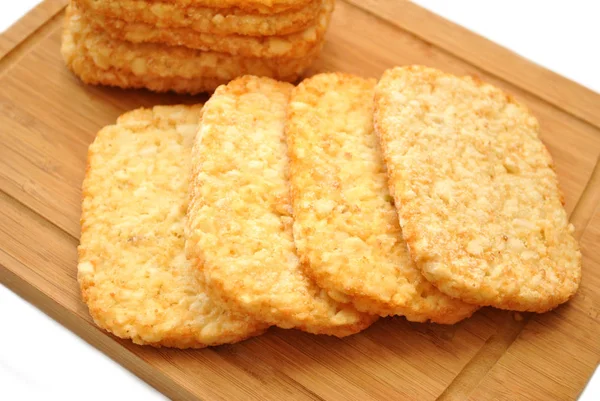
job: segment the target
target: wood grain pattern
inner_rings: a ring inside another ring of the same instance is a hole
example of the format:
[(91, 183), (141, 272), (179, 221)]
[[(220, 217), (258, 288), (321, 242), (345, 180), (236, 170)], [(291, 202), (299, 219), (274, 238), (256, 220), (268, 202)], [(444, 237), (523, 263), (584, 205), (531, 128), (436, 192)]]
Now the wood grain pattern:
[(67, 0), (48, 0), (0, 38), (0, 272), (0, 281), (172, 398), (216, 400), (237, 399), (361, 400), (380, 399), (431, 400), (576, 399), (600, 359), (600, 257), (594, 252), (600, 242), (600, 168), (597, 162), (600, 151), (600, 122), (593, 110), (600, 107), (598, 95), (525, 60), (414, 5), (401, 2), (371, 1), (338, 1), (324, 53), (311, 72), (338, 70), (376, 77), (390, 66), (413, 63), (426, 64), (459, 74), (475, 74), (511, 92), (528, 105), (541, 122), (543, 139), (554, 157), (565, 198), (585, 255), (583, 286), (571, 302), (546, 315), (516, 314), (485, 308), (466, 321), (452, 327), (409, 323), (400, 318), (382, 320), (361, 334), (342, 340), (277, 329), (240, 344), (195, 351), (180, 351), (139, 347), (106, 334), (94, 326), (80, 298), (76, 277), (76, 249), (79, 234), (80, 188), (88, 146), (99, 128), (112, 122), (124, 111), (145, 105), (204, 102), (204, 97), (186, 97), (84, 86), (66, 70), (59, 55), (61, 19), (57, 11)]

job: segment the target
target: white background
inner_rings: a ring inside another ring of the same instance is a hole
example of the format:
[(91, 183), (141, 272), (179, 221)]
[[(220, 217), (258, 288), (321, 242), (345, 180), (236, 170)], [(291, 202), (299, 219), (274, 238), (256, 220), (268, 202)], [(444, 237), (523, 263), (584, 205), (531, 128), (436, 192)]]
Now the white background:
[[(108, 400), (115, 401), (137, 399), (152, 401), (165, 398), (114, 362), (42, 313), (0, 285), (0, 400)], [(594, 90), (600, 93), (600, 7), (595, 0), (554, 1), (550, 0), (503, 0), (491, 1), (469, 0), (416, 0), (417, 3), (514, 51), (531, 60)], [(37, 0), (0, 1), (0, 33), (39, 2)], [(580, 399), (587, 401), (600, 401), (600, 373), (597, 372)]]

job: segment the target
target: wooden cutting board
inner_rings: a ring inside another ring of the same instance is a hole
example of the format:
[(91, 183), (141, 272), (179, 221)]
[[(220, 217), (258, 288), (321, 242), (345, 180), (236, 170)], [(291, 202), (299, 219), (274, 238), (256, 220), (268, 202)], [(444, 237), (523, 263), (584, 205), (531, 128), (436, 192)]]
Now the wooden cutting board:
[(454, 326), (409, 323), (402, 318), (383, 319), (364, 332), (346, 339), (310, 335), (291, 330), (271, 329), (266, 335), (235, 345), (192, 351), (145, 348), (115, 338), (94, 327), (80, 298), (76, 277), (76, 249), (79, 235), (80, 187), (84, 172), (87, 148), (99, 128), (112, 123), (124, 111), (147, 105), (202, 102), (204, 97), (185, 97), (84, 86), (64, 68), (59, 52), (62, 16), (66, 0), (47, 0), (0, 37), (0, 281), (173, 399), (242, 400), (435, 400), (568, 400), (577, 398), (600, 360), (600, 193), (600, 96), (410, 3), (386, 0), (339, 0), (323, 55), (311, 72), (338, 70), (376, 77), (387, 67), (412, 63), (426, 64), (459, 74), (473, 74), (506, 89), (528, 105), (541, 122), (543, 139), (554, 157), (569, 212), (584, 254), (584, 274), (581, 288), (572, 301), (544, 315), (518, 314), (485, 308), (466, 321)]

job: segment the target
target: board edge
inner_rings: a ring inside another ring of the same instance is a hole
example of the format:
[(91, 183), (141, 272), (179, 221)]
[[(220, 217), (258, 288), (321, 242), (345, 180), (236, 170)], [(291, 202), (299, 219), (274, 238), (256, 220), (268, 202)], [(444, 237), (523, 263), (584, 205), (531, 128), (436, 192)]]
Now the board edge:
[[(416, 37), (485, 72), (490, 75), (516, 86), (555, 107), (595, 127), (600, 129), (600, 115), (596, 111), (600, 105), (600, 94), (563, 76), (537, 64), (498, 44), (468, 29), (446, 19), (416, 4), (406, 0), (395, 2), (376, 0), (341, 0), (346, 3), (372, 15), (381, 20)], [(495, 54), (507, 63), (519, 68), (503, 69), (500, 65), (487, 58), (487, 54)], [(459, 43), (471, 43), (471, 46), (459, 46)], [(535, 82), (525, 77), (536, 77)]]
[(0, 264), (0, 283), (70, 331), (82, 339), (87, 343), (126, 369), (161, 393), (174, 400), (197, 400), (197, 398), (135, 353), (128, 349), (112, 337), (56, 301), (43, 291), (27, 281), (5, 265)]
[(0, 62), (3, 62), (7, 56), (46, 24), (66, 7), (68, 0), (44, 0), (33, 8), (11, 25), (3, 32), (0, 33)]

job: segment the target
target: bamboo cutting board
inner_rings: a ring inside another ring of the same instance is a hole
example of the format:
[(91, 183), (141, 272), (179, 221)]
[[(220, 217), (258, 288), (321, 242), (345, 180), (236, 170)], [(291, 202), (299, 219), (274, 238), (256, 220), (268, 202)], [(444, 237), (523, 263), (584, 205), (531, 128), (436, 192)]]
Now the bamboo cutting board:
[(473, 74), (506, 89), (528, 105), (541, 122), (543, 139), (554, 158), (569, 212), (584, 254), (584, 274), (581, 288), (571, 302), (543, 315), (519, 314), (485, 308), (456, 326), (410, 323), (402, 318), (383, 319), (364, 332), (343, 340), (272, 328), (267, 334), (239, 344), (195, 351), (144, 348), (115, 338), (95, 328), (80, 298), (76, 277), (76, 249), (79, 235), (80, 187), (84, 173), (87, 148), (99, 128), (112, 122), (124, 111), (147, 105), (204, 102), (204, 97), (185, 97), (84, 86), (64, 68), (59, 52), (62, 17), (67, 0), (47, 0), (0, 37), (0, 281), (173, 399), (232, 400), (435, 400), (571, 400), (579, 395), (600, 359), (600, 204), (600, 96), (408, 2), (383, 0), (339, 0), (323, 55), (311, 72), (339, 70), (377, 78), (387, 67), (411, 63), (426, 64), (457, 74)]

